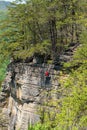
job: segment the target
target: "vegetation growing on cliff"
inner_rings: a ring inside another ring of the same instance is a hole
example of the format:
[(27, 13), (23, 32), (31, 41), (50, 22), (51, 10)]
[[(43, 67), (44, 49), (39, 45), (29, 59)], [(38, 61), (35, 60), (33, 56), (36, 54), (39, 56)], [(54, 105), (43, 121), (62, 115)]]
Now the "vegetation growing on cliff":
[[(72, 62), (66, 63), (64, 65), (65, 70), (61, 72), (59, 76), (58, 81), (60, 80), (60, 86), (58, 90), (56, 92), (58, 96), (61, 94), (60, 98), (59, 98), (56, 100), (50, 99), (46, 101), (44, 101), (44, 107), (41, 107), (40, 112), (41, 110), (41, 123), (35, 125), (30, 127), (29, 130), (50, 130), (83, 130), (87, 128), (87, 46), (87, 41), (82, 39), (84, 39), (87, 38), (86, 32), (81, 36), (83, 45), (79, 47), (74, 55), (74, 59)], [(72, 69), (69, 71), (67, 71), (67, 69)], [(50, 110), (50, 105), (53, 108), (51, 109)], [(47, 107), (45, 109), (45, 106), (49, 106)], [(50, 93), (54, 93), (53, 91)]]

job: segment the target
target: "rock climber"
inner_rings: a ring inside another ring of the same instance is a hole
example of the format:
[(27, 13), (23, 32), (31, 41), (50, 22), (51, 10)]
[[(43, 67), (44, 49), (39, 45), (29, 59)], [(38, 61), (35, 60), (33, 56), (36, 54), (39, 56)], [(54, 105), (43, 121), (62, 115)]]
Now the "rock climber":
[(49, 72), (47, 70), (45, 73), (45, 76), (49, 77), (47, 76), (49, 76)]
[(49, 72), (47, 70), (45, 73), (45, 85), (51, 84), (50, 83), (50, 77), (51, 79)]

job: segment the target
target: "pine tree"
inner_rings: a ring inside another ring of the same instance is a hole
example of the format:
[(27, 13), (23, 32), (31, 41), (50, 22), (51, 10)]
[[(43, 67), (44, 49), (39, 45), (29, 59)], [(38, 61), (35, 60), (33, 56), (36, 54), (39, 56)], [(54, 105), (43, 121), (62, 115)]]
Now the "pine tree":
[[(4, 21), (0, 28), (4, 28), (4, 29), (5, 30), (1, 36), (0, 36), (2, 40), (1, 43), (2, 43), (6, 46), (5, 53), (16, 58), (26, 59), (28, 57), (40, 56), (43, 55), (46, 59), (49, 57), (53, 60), (54, 64), (57, 59), (58, 59), (60, 55), (69, 44), (74, 42), (75, 43), (79, 42), (79, 32), (80, 34), (82, 29), (81, 22), (83, 17), (84, 19), (84, 16), (82, 12), (81, 14), (82, 9), (84, 13), (85, 7), (84, 10), (80, 3), (81, 2), (86, 3), (81, 0), (80, 1), (80, 2), (78, 0), (70, 0), (66, 1), (60, 0), (61, 1), (56, 0), (52, 1), (31, 0), (32, 1), (27, 0), (25, 3), (21, 3), (17, 4), (18, 3), (13, 3), (9, 9), (8, 19)], [(9, 28), (7, 29), (5, 29), (5, 28)], [(5, 35), (5, 40), (4, 38)]]

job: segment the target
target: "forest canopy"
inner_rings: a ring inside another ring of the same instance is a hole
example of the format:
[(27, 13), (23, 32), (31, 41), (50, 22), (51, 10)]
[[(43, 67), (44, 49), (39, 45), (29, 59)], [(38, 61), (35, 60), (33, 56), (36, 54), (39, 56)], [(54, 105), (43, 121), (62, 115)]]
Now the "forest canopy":
[(3, 20), (2, 24), (0, 25), (0, 29), (4, 31), (0, 34), (0, 48), (1, 52), (0, 52), (3, 58), (8, 57), (6, 56), (12, 57), (15, 59), (19, 58), (20, 59), (25, 59), (30, 57), (34, 57), (43, 56), (44, 58), (43, 57), (44, 63), (47, 59), (51, 59), (55, 64), (55, 62), (66, 48), (72, 43), (80, 43), (80, 38), (79, 38), (81, 33), (84, 29), (84, 25), (86, 25), (85, 20), (86, 22), (86, 9), (87, 5), (86, 0), (82, 1), (83, 0), (77, 1), (79, 0), (67, 0), (69, 1), (57, 0), (50, 1), (48, 0), (28, 0), (22, 3), (18, 2), (21, 0), (18, 0), (11, 4), (11, 5), (8, 10), (8, 15), (7, 19)]

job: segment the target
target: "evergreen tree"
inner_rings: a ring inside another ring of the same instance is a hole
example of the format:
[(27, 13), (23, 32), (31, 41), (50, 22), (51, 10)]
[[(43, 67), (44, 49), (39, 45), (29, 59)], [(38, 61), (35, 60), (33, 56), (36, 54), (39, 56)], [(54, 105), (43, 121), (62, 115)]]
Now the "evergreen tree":
[[(25, 3), (21, 3), (17, 4), (18, 3), (13, 3), (9, 9), (9, 12), (8, 19), (3, 22), (4, 26), (2, 25), (1, 24), (1, 28), (8, 28), (1, 36), (1, 38), (2, 40), (5, 35), (5, 39), (1, 41), (7, 46), (7, 52), (11, 54), (9, 55), (12, 56), (16, 58), (26, 59), (28, 57), (32, 57), (38, 55), (44, 55), (44, 56), (46, 59), (49, 55), (53, 62), (57, 59), (67, 45), (68, 46), (71, 42), (75, 42), (79, 41), (79, 33), (81, 29), (80, 26), (80, 22), (79, 18), (83, 17), (82, 13), (80, 12), (84, 9), (83, 8), (77, 0), (73, 1), (75, 0), (62, 1), (64, 0), (59, 1), (57, 0), (51, 1), (45, 0), (47, 1), (35, 0), (30, 0), (32, 1), (27, 0)], [(6, 44), (7, 40), (9, 44), (8, 45)]]

